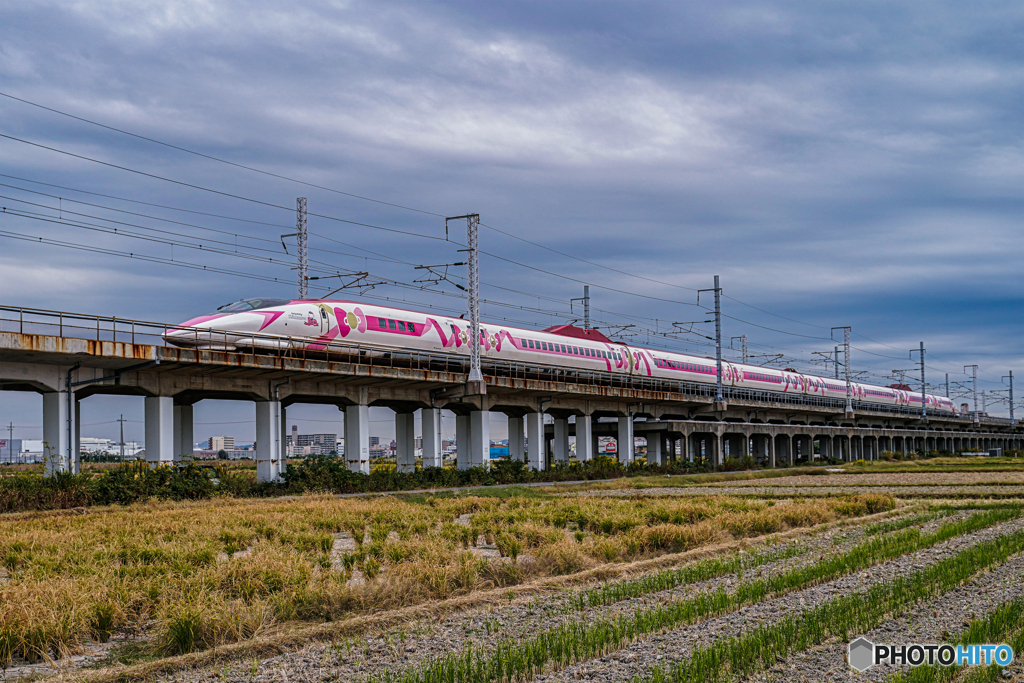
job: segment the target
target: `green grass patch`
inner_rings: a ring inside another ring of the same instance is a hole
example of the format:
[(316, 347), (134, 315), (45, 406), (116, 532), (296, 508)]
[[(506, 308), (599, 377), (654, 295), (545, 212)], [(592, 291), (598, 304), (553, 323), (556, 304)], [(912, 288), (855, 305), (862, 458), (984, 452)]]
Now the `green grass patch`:
[(922, 513), (891, 520), (869, 524), (864, 527), (864, 533), (868, 536), (892, 532), (912, 526), (916, 526), (938, 518), (945, 515), (937, 513)]
[(779, 659), (834, 638), (847, 642), (853, 634), (867, 632), (893, 616), (924, 600), (943, 594), (987, 568), (1005, 561), (1009, 557), (1024, 550), (1024, 530), (976, 545), (920, 571), (820, 605), (800, 614), (736, 637), (721, 640), (710, 646), (695, 650), (690, 659), (669, 666), (655, 668), (647, 679), (652, 683), (703, 683), (737, 680), (774, 665)]
[[(994, 611), (985, 617), (971, 621), (956, 643), (963, 644), (1003, 643), (1008, 641), (1015, 653), (1020, 653), (1024, 645), (1024, 598), (1019, 598), (1001, 605)], [(894, 674), (887, 679), (887, 683), (937, 683), (954, 680), (966, 667), (940, 667), (924, 665)], [(963, 683), (992, 683), (1000, 679), (1003, 668), (994, 665), (980, 668), (971, 668), (963, 679)]]
[(806, 545), (791, 544), (783, 551), (774, 553), (767, 551), (751, 554), (701, 560), (684, 567), (665, 570), (634, 579), (608, 584), (598, 588), (581, 592), (576, 595), (570, 604), (571, 609), (581, 611), (589, 607), (611, 604), (628, 599), (672, 589), (682, 585), (703, 581), (755, 568), (769, 562), (779, 561), (807, 553), (809, 549)]
[[(404, 672), (387, 672), (370, 680), (386, 683), (475, 683), (479, 681), (527, 680), (553, 667), (558, 668), (617, 650), (640, 637), (735, 610), (744, 605), (762, 601), (770, 596), (808, 587), (941, 542), (1019, 516), (1017, 510), (994, 510), (978, 513), (969, 518), (944, 524), (932, 534), (922, 534), (918, 529), (907, 529), (891, 535), (875, 537), (838, 556), (766, 578), (740, 583), (732, 594), (723, 589), (609, 618), (571, 621), (544, 631), (532, 638), (498, 643), (492, 651), (476, 651), (469, 647), (461, 652), (442, 656)], [(644, 585), (636, 584), (635, 590), (624, 590), (626, 598), (638, 596)], [(1015, 536), (1024, 545), (1023, 531)], [(661, 588), (656, 581), (650, 588), (655, 591)]]

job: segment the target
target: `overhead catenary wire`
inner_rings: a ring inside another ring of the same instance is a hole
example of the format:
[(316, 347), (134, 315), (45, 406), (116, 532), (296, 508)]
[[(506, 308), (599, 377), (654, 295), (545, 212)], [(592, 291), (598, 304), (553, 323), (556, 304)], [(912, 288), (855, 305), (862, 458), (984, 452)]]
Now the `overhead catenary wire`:
[[(377, 203), (440, 217), (442, 214), (422, 210), (396, 203), (388, 202), (311, 183), (240, 164), (161, 141), (70, 114), (4, 93), (0, 94), (15, 100), (107, 129), (219, 162), (262, 174)], [(120, 169), (198, 189), (214, 192), (227, 196), (290, 210), (290, 207), (283, 207), (208, 188), (181, 182), (121, 166), (93, 159), (11, 136), (0, 134), (0, 136)], [(638, 275), (575, 256), (513, 234), (490, 225), (484, 226), (513, 238), (573, 259), (620, 274), (641, 279), (675, 288), (693, 290), (691, 288)], [(563, 278), (585, 284), (592, 284), (580, 279), (570, 277), (493, 254), (487, 254), (491, 257), (503, 260), (517, 266), (531, 269), (551, 276)], [(367, 224), (336, 217), (312, 214), (330, 220), (336, 220), (358, 225), (431, 239), (439, 239), (438, 237)], [(725, 296), (730, 300), (766, 314), (799, 324), (825, 329), (825, 327), (790, 318), (747, 303), (733, 297)], [(782, 334), (811, 339), (823, 339), (762, 325), (734, 316), (725, 316), (734, 321)], [(693, 305), (688, 303), (594, 284), (593, 286), (631, 296), (637, 296), (676, 304)], [(882, 358), (895, 358), (856, 347), (859, 352)], [(856, 334), (870, 341), (893, 349), (897, 348), (871, 339), (863, 335)], [(367, 258), (369, 257), (347, 254), (339, 254), (356, 258)], [(360, 250), (364, 248), (348, 245)]]
[[(0, 95), (14, 101), (84, 123), (191, 155), (251, 172), (353, 198), (439, 218), (446, 214), (394, 202), (387, 201), (310, 182), (226, 159), (161, 140), (151, 136), (144, 135), (45, 105), (1, 91)], [(666, 286), (695, 292), (693, 288), (640, 275), (577, 256), (534, 241), (488, 224), (481, 224), (487, 228), (511, 238), (586, 264), (630, 277), (636, 278)], [(794, 323), (827, 330), (825, 326), (809, 323), (790, 317), (781, 315), (730, 296), (724, 295), (729, 300), (757, 311)], [(733, 318), (738, 321), (765, 329), (783, 333), (794, 334), (742, 320)], [(871, 339), (858, 333), (854, 333), (858, 336), (891, 348), (897, 348)], [(40, 145), (9, 136), (4, 136), (10, 139), (45, 147)], [(108, 164), (115, 167), (134, 172), (140, 172), (135, 170)], [(143, 174), (152, 177), (159, 177), (151, 174)], [(46, 147), (64, 153), (62, 150)], [(167, 179), (170, 182), (181, 182)], [(213, 190), (191, 186), (200, 189)], [(424, 234), (419, 237), (429, 237)], [(232, 196), (229, 192), (224, 195)], [(94, 160), (98, 163), (107, 163)]]
[[(277, 245), (278, 240), (239, 233), (125, 210), (43, 192), (0, 182), (1, 186), (50, 198), (54, 198), (104, 210), (112, 211), (129, 215), (220, 234)], [(370, 260), (414, 266), (413, 263), (392, 257), (318, 233), (310, 233), (320, 238), (369, 253), (374, 257), (313, 247), (313, 251)], [(15, 178), (24, 182), (34, 183), (81, 193), (92, 194), (121, 201), (134, 202), (172, 210), (179, 210), (213, 217), (245, 221), (246, 219), (202, 212), (195, 212), (177, 207), (149, 203), (116, 196), (89, 192), (85, 190), (50, 184), (0, 173), (0, 177)], [(561, 303), (563, 299), (525, 292), (521, 289), (514, 289), (483, 281), (483, 285), (510, 292), (521, 294), (525, 293), (530, 296)], [(609, 311), (596, 306), (592, 309), (611, 315), (628, 319), (654, 321), (653, 318)], [(91, 214), (79, 213), (63, 210), (66, 213), (85, 216), (97, 220), (116, 222), (108, 218)], [(146, 230), (159, 231), (156, 229), (132, 223), (121, 223)], [(259, 224), (286, 228), (291, 226), (280, 224), (257, 222)], [(321, 266), (334, 267), (330, 264), (320, 261)], [(17, 198), (8, 198), (14, 201), (29, 203)], [(466, 278), (452, 274), (457, 280)], [(278, 253), (276, 249), (263, 251)], [(59, 207), (46, 207), (58, 211)], [(254, 249), (259, 247), (248, 247)]]

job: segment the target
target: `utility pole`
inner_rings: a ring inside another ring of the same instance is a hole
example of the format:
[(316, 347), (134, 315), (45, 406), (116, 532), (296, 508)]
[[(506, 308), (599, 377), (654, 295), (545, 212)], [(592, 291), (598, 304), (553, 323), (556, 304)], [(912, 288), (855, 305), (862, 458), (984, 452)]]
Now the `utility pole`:
[(721, 332), (721, 313), (720, 298), (721, 292), (719, 276), (715, 274), (714, 280), (716, 334), (716, 377), (717, 381), (716, 390), (716, 400), (719, 404), (724, 402), (722, 384), (722, 355)]
[(584, 307), (584, 329), (590, 329), (590, 308), (589, 285), (584, 285), (584, 295), (583, 299)]
[[(921, 408), (922, 412), (921, 416), (922, 420), (927, 420), (927, 399), (926, 390), (927, 388), (925, 380), (925, 349), (923, 341), (921, 341), (918, 350), (920, 357), (921, 393), (921, 398), (922, 404)], [(910, 350), (910, 355), (911, 361), (914, 350)]]
[(307, 221), (307, 200), (304, 196), (297, 199), (297, 234), (298, 256), (298, 274), (299, 298), (304, 299), (308, 298), (308, 244)]
[[(9, 436), (8, 442), (9, 452), (9, 464), (13, 464), (13, 430), (14, 426), (12, 421), (8, 426)], [(1011, 389), (1011, 416), (1012, 414), (1012, 387)]]
[(713, 291), (715, 298), (715, 317), (716, 333), (715, 337), (716, 347), (716, 409), (722, 410), (724, 402), (722, 380), (721, 307), (720, 300), (721, 292), (719, 275), (714, 275), (714, 288), (711, 290), (706, 289), (698, 290), (698, 305), (700, 292)]
[(834, 378), (839, 380), (839, 360), (838, 362), (839, 354), (839, 347), (835, 345), (834, 350)]
[(1011, 426), (1015, 426), (1014, 408), (1013, 389), (1013, 373), (1011, 369), (1008, 375), (1003, 377), (1002, 379), (1009, 379), (1009, 410), (1011, 422)]
[(748, 356), (747, 335), (742, 335), (738, 337), (730, 337), (730, 347), (733, 341), (737, 339), (741, 340), (741, 346), (742, 362), (747, 365), (748, 361)]
[(950, 398), (949, 381), (949, 372), (945, 373), (945, 394), (946, 398)]
[(570, 299), (570, 308), (572, 308), (572, 302), (579, 301), (583, 301), (584, 313), (583, 325), (584, 329), (590, 329), (590, 306), (589, 285), (584, 285), (584, 292), (583, 297)]
[(965, 372), (968, 368), (972, 369), (973, 388), (972, 389), (974, 412), (974, 422), (977, 423), (981, 420), (978, 411), (977, 380), (977, 373), (978, 365), (974, 365), (965, 365), (964, 368)]
[(298, 295), (300, 299), (308, 298), (308, 244), (307, 219), (307, 199), (301, 196), (297, 201), (297, 233), (281, 234), (281, 244), (287, 254), (289, 252), (283, 238), (295, 236), (297, 240)]
[(836, 329), (842, 329), (844, 334), (843, 345), (843, 353), (845, 369), (846, 389), (845, 414), (847, 418), (853, 418), (852, 393), (851, 373), (850, 360), (850, 340), (851, 326), (843, 326), (841, 327), (832, 327), (832, 333)]
[(468, 268), (469, 272), (469, 289), (468, 293), (470, 325), (470, 363), (469, 382), (483, 382), (481, 369), (480, 350), (479, 289), (478, 238), (479, 214), (469, 214), (460, 216), (446, 218), (446, 233), (448, 220), (467, 219), (467, 250), (469, 254)]
[(120, 460), (123, 464), (124, 460), (124, 422), (123, 413), (118, 420), (120, 424)]

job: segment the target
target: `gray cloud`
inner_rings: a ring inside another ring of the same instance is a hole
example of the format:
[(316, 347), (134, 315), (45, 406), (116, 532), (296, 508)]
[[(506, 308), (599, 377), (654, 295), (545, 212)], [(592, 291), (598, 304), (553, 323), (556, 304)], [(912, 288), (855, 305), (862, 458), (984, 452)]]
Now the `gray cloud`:
[[(444, 214), (480, 210), (486, 223), (591, 261), (690, 288), (706, 287), (715, 272), (735, 299), (818, 326), (799, 325), (732, 303), (728, 313), (774, 331), (730, 320), (727, 333), (805, 357), (831, 343), (783, 333), (828, 337), (829, 326), (842, 324), (901, 349), (923, 336), (951, 368), (977, 361), (994, 382), (1019, 360), (1021, 277), (1018, 261), (1024, 147), (1020, 125), (1024, 12), (1014, 3), (866, 3), (850, 6), (805, 2), (747, 2), (737, 5), (661, 3), (254, 3), (12, 2), (0, 9), (0, 90), (195, 150), (323, 185)], [(289, 287), (1, 239), (5, 303), (177, 320), (254, 292), (289, 293)], [(86, 156), (287, 207), (304, 194), (314, 212), (437, 236), (444, 228), (439, 219), (244, 172), (5, 100), (0, 102), (0, 132)], [(0, 172), (74, 188), (281, 225), (294, 221), (289, 212), (202, 192), (0, 140)], [(679, 302), (672, 304), (594, 289), (608, 322), (693, 320), (694, 293), (596, 268), (484, 230), (485, 249), (577, 279)], [(455, 258), (453, 245), (419, 240), (313, 217), (314, 246), (368, 258), (317, 252), (323, 268), (366, 269), (408, 282), (415, 276), (409, 265), (367, 259), (441, 262)], [(287, 268), (7, 216), (0, 216), (0, 229), (290, 279)], [(516, 291), (486, 289), (488, 297), (518, 305), (565, 311), (579, 284), (487, 258), (484, 280)], [(277, 227), (172, 212), (2, 180), (11, 184), (241, 234), (241, 243), (275, 249)], [(460, 301), (392, 287), (371, 293), (449, 309)], [(488, 314), (544, 325), (567, 318), (489, 305)], [(2, 194), (66, 209), (68, 204), (0, 187)], [(893, 360), (865, 355), (856, 362), (885, 373)], [(215, 236), (179, 225), (180, 235)], [(137, 225), (168, 228), (149, 219), (131, 218)]]

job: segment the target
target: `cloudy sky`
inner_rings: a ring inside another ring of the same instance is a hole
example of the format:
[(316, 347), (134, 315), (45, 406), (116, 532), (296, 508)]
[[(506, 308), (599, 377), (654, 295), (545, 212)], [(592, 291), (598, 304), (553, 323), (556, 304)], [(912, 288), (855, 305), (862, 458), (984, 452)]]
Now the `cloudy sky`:
[[(1002, 376), (1022, 365), (1021, 217), (1024, 206), (1024, 7), (1018, 2), (739, 2), (735, 3), (517, 2), (77, 2), (31, 1), (0, 4), (0, 135), (0, 302), (4, 304), (177, 322), (241, 297), (293, 295), (294, 274), (277, 238), (294, 224), (295, 197), (308, 197), (315, 275), (362, 270), (396, 282), (365, 293), (425, 308), (462, 311), (465, 304), (446, 283), (427, 293), (410, 286), (421, 274), (413, 265), (459, 261), (458, 245), (444, 241), (444, 216), (479, 211), (482, 222), (484, 318), (547, 326), (580, 315), (568, 302), (589, 282), (598, 327), (633, 324), (634, 342), (709, 353), (700, 336), (660, 337), (674, 322), (706, 319), (693, 291), (722, 277), (726, 337), (747, 335), (751, 354), (784, 354), (782, 362), (807, 368), (817, 352), (831, 352), (830, 327), (852, 325), (854, 368), (885, 384), (894, 370), (914, 368), (907, 351), (925, 341), (930, 382), (964, 382), (963, 365), (979, 364), (979, 390), (1003, 391)], [(132, 419), (129, 436), (142, 437), (139, 399), (93, 398), (83, 403), (83, 435), (114, 436), (118, 413)], [(204, 402), (198, 409), (196, 438), (223, 432), (251, 439), (252, 405)], [(16, 424), (16, 437), (39, 437), (41, 417), (38, 397), (0, 393), (0, 422)], [(303, 432), (338, 429), (334, 409), (308, 407), (290, 411)], [(9, 96), (168, 144), (158, 144), (18, 101)], [(389, 414), (380, 411), (380, 433), (390, 435)], [(231, 166), (169, 145), (266, 172)]]

